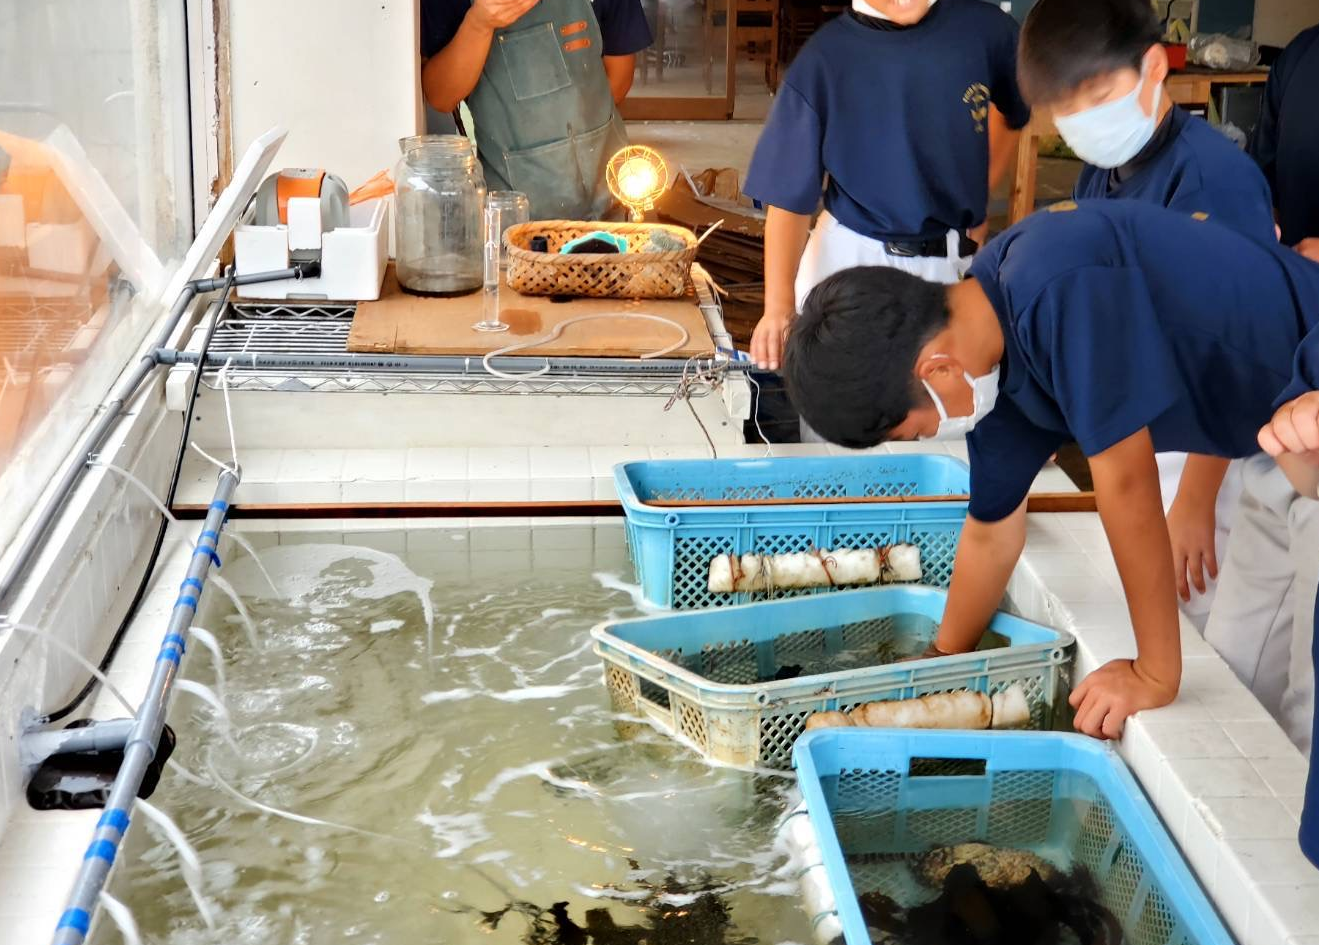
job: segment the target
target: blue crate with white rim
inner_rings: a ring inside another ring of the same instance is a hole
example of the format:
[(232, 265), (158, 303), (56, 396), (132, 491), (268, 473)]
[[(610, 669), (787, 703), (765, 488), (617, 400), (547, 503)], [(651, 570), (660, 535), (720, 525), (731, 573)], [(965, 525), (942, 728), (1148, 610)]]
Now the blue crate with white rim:
[[(891, 898), (935, 897), (912, 877), (908, 862), (931, 849), (970, 842), (1033, 852), (1063, 870), (1083, 865), (1098, 888), (1098, 900), (1121, 925), (1125, 945), (1232, 945), (1230, 935), (1132, 775), (1110, 745), (1082, 736), (1064, 733), (915, 731), (841, 728), (812, 731), (799, 740), (793, 753), (811, 839), (817, 846), (806, 873), (823, 871), (836, 915), (816, 914), (815, 924), (841, 925), (846, 945), (872, 945), (857, 897), (876, 890)], [(821, 897), (815, 889), (810, 909), (819, 910)], [(811, 894), (813, 880), (802, 874), (803, 887)]]
[[(948, 597), (945, 591), (920, 586), (896, 585), (711, 610), (676, 612), (602, 623), (592, 630), (594, 652), (605, 662), (605, 681), (615, 708), (646, 717), (711, 760), (735, 766), (788, 769), (793, 747), (813, 712), (849, 711), (862, 703), (913, 698), (930, 693), (969, 690), (995, 694), (1018, 683), (1026, 696), (1033, 728), (1051, 727), (1068, 696), (1074, 641), (1070, 634), (999, 612), (987, 628), (999, 647), (958, 655), (893, 663), (904, 654), (922, 652), (935, 635)], [(869, 653), (879, 664), (820, 672), (840, 665), (839, 654)], [(785, 666), (800, 671), (792, 678), (774, 679)]]
[[(619, 464), (614, 471), (616, 490), (624, 509), (629, 550), (645, 599), (658, 606), (685, 609), (727, 606), (765, 598), (766, 594), (714, 594), (708, 589), (710, 561), (722, 555), (779, 554), (848, 548), (873, 548), (908, 542), (920, 547), (924, 584), (947, 588), (956, 548), (967, 512), (966, 498), (914, 503), (812, 504), (812, 499), (965, 496), (970, 488), (967, 464), (948, 455), (915, 454), (704, 460), (642, 461)], [(736, 501), (800, 499), (800, 504), (713, 506), (654, 506), (651, 502)], [(773, 596), (795, 596), (830, 591), (830, 588), (779, 591)]]

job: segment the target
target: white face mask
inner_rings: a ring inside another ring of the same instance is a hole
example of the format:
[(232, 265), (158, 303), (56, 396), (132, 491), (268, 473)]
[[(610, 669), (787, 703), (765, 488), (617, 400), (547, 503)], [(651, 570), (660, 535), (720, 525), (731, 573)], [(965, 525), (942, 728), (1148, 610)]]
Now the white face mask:
[(973, 410), (970, 415), (950, 417), (941, 399), (927, 380), (922, 381), (941, 418), (937, 431), (933, 436), (920, 438), (927, 440), (943, 440), (961, 438), (970, 432), (976, 424), (992, 411), (998, 395), (1000, 369), (996, 365), (989, 373), (980, 377), (974, 377), (965, 371), (963, 375), (973, 394)]
[[(885, 14), (880, 12), (865, 0), (852, 0), (852, 9), (862, 15), (885, 20), (891, 20), (891, 18)], [(929, 6), (932, 7), (937, 0), (929, 0)]]
[(1066, 116), (1054, 116), (1054, 123), (1058, 132), (1077, 156), (1088, 163), (1100, 168), (1109, 169), (1120, 167), (1135, 157), (1150, 140), (1156, 128), (1162, 89), (1161, 85), (1154, 89), (1151, 113), (1146, 115), (1138, 102), (1146, 79), (1146, 71), (1143, 66), (1140, 79), (1132, 91), (1121, 98)]

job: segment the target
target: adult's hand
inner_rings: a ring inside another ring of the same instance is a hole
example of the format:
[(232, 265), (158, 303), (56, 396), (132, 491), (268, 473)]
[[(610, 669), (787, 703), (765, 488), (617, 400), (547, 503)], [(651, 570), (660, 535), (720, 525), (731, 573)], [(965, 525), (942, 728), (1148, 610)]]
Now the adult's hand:
[(469, 14), (477, 24), (491, 31), (508, 26), (515, 22), (536, 5), (540, 0), (475, 0), (470, 9)]

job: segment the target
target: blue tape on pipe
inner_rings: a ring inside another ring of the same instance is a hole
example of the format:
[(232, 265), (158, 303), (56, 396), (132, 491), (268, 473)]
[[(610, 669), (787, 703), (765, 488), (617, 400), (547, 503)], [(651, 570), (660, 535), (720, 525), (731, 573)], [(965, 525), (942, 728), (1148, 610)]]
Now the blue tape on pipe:
[(180, 595), (176, 600), (174, 607), (184, 606), (188, 607), (195, 611), (197, 609), (198, 601), (197, 597), (192, 595)]
[(128, 827), (130, 820), (129, 814), (124, 809), (106, 809), (98, 822), (98, 827), (110, 827), (118, 831), (122, 834)]
[(201, 532), (199, 538), (200, 539), (209, 539), (218, 545), (219, 537), (218, 533), (216, 531), (208, 529)]
[(90, 916), (87, 911), (80, 909), (69, 909), (62, 914), (56, 930), (68, 928), (74, 929), (85, 935), (88, 931), (90, 926)]
[(89, 847), (85, 855), (84, 859), (90, 859), (97, 858), (105, 860), (108, 864), (113, 864), (117, 849), (116, 844), (108, 840), (99, 840), (93, 842)]
[(204, 591), (204, 587), (202, 583), (199, 579), (190, 577), (185, 579), (181, 584), (181, 588), (192, 587), (196, 589), (200, 593)]
[(172, 662), (177, 665), (180, 661), (180, 653), (176, 650), (169, 647), (164, 647), (160, 652), (156, 662), (167, 660)]
[(229, 506), (228, 503), (221, 500), (216, 500), (211, 503), (210, 508), (217, 511), (226, 512)]
[(215, 550), (208, 546), (199, 546), (195, 549), (193, 557), (200, 555), (208, 555), (216, 567), (222, 567), (222, 562)]
[(164, 638), (162, 646), (177, 645), (181, 652), (186, 652), (186, 641), (184, 637), (179, 634), (171, 633)]

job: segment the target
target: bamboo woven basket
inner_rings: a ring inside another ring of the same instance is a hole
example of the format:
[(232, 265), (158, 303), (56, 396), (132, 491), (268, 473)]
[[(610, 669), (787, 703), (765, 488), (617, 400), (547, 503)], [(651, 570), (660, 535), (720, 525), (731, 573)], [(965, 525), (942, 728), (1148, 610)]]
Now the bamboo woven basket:
[[(696, 255), (697, 242), (691, 231), (681, 227), (654, 223), (607, 223), (576, 221), (536, 221), (511, 227), (505, 232), (509, 287), (525, 295), (650, 299), (680, 297), (687, 292), (691, 267)], [(569, 241), (598, 230), (625, 237), (630, 251), (624, 254), (583, 254), (561, 255), (558, 250)], [(682, 241), (685, 248), (679, 251), (642, 253), (633, 251), (646, 243), (651, 231), (660, 230)], [(532, 237), (547, 237), (549, 252), (534, 252), (529, 248)]]

